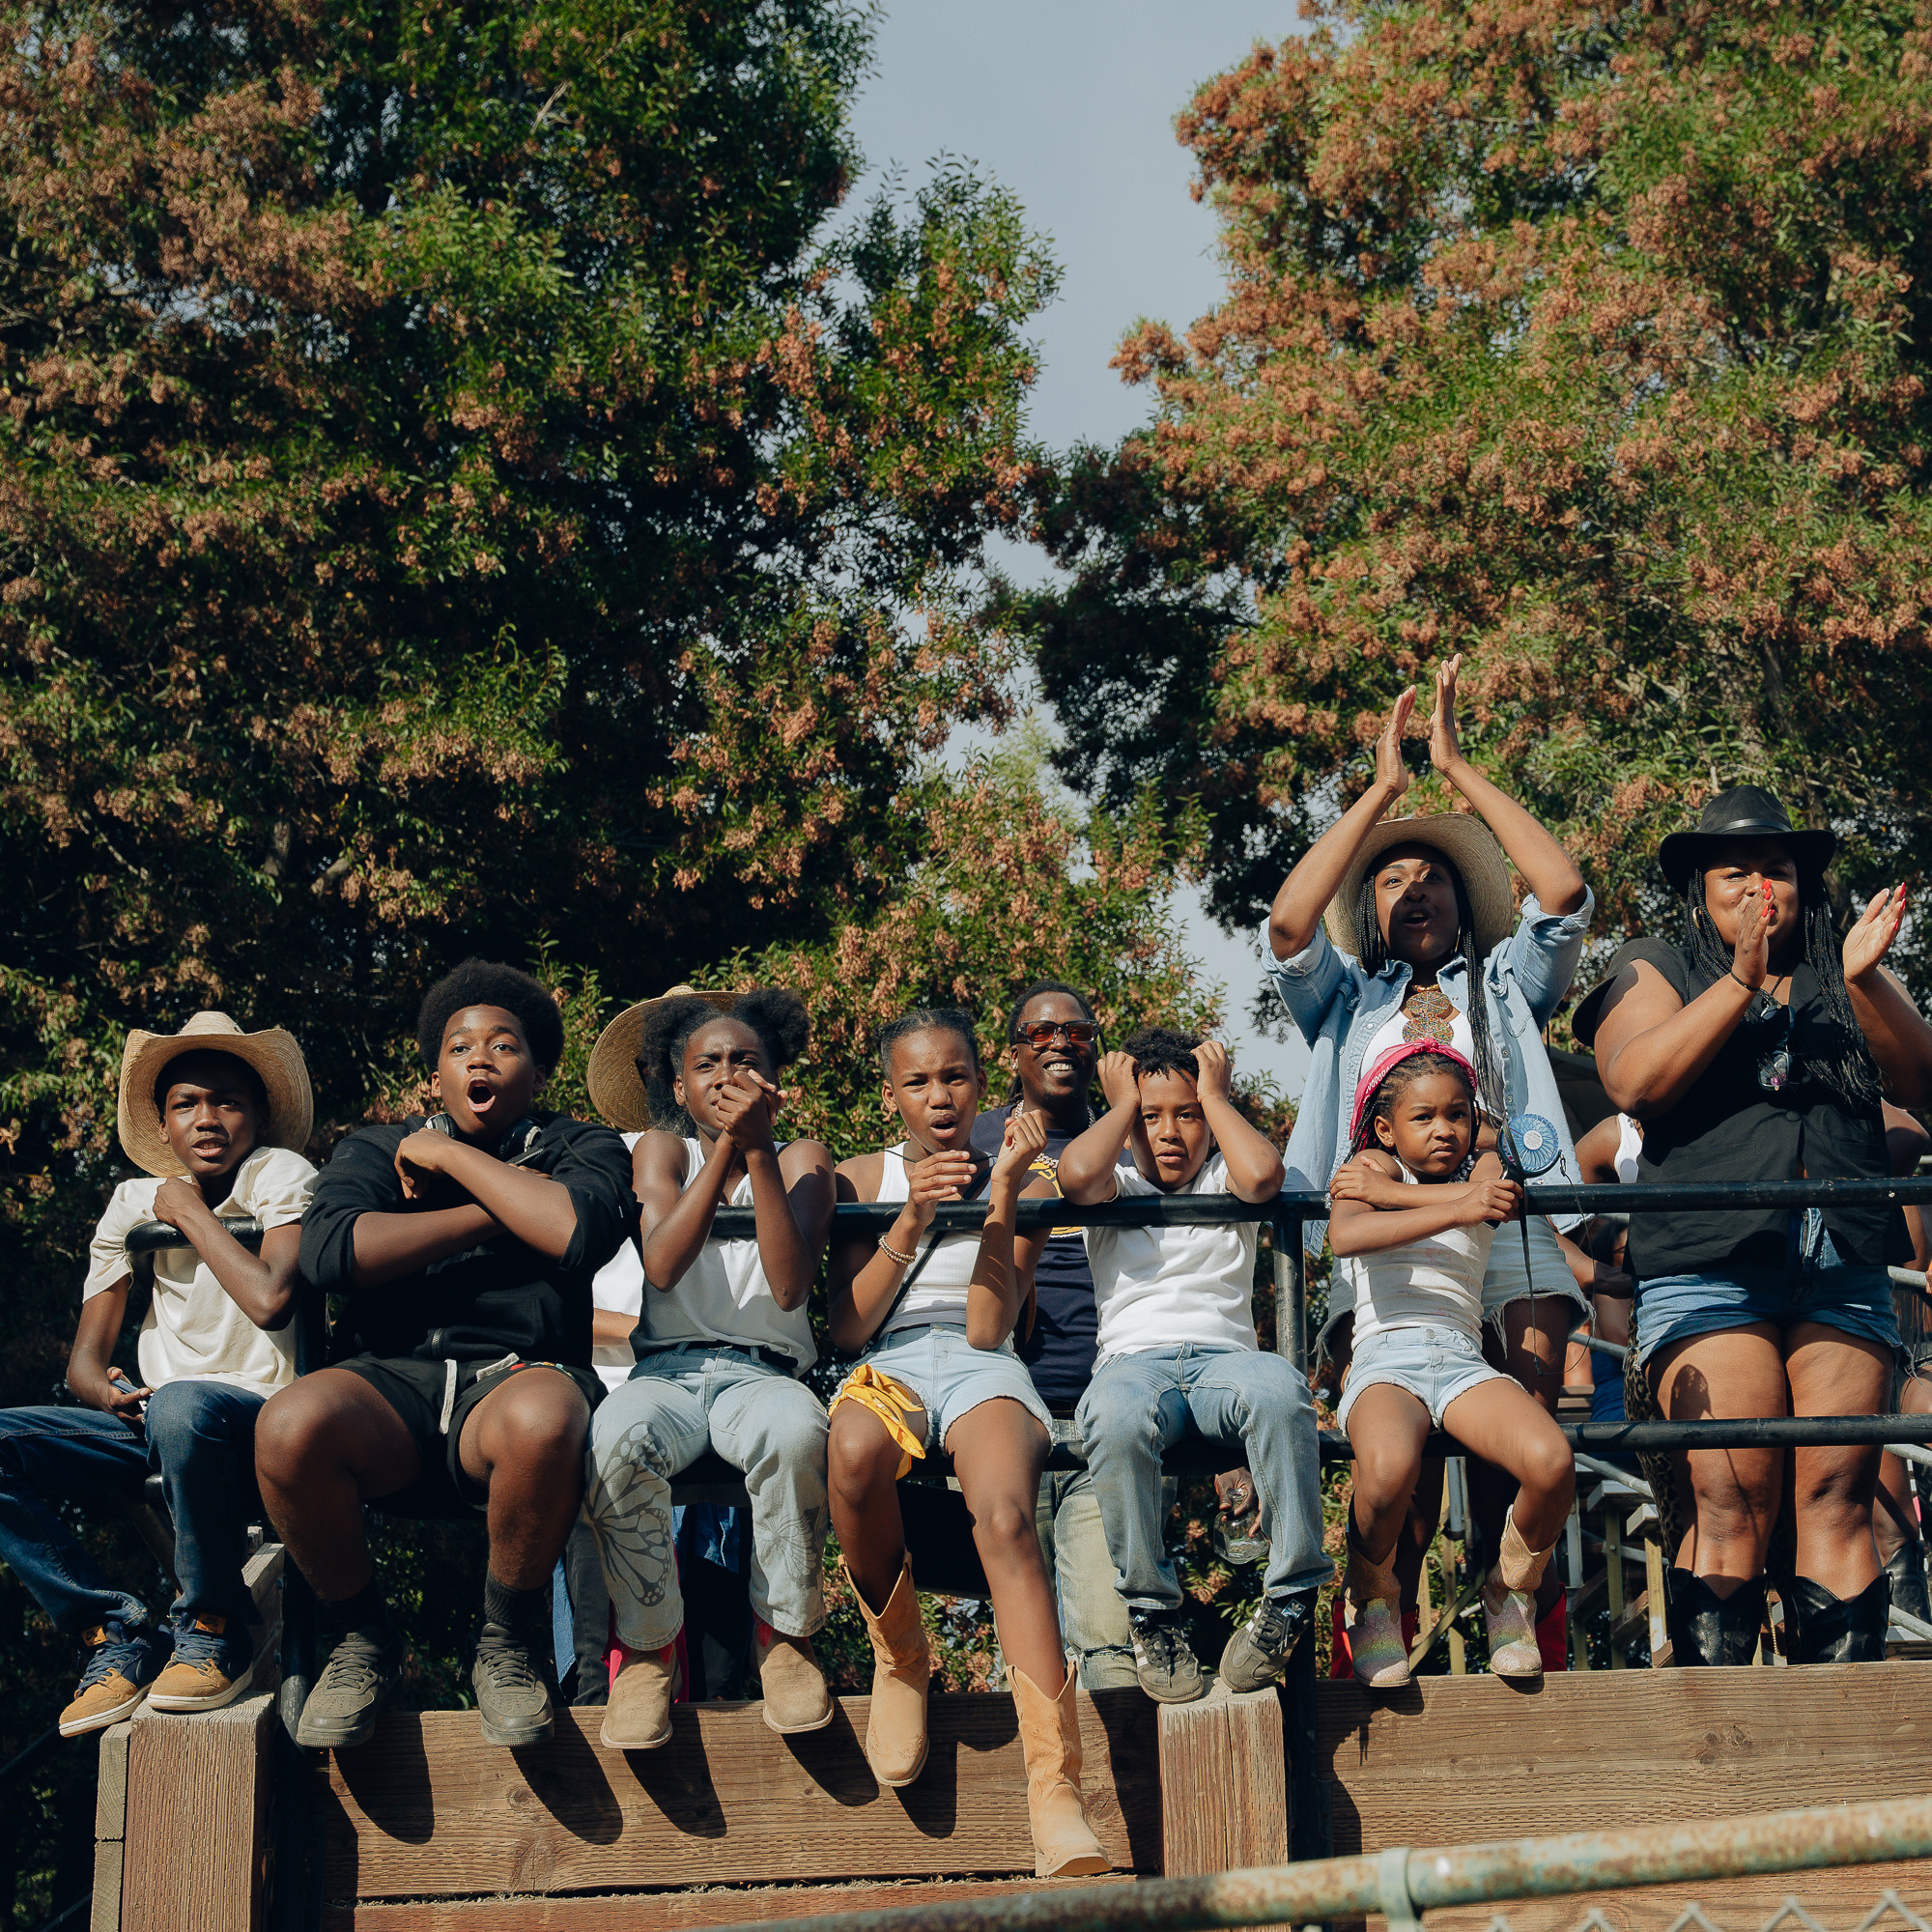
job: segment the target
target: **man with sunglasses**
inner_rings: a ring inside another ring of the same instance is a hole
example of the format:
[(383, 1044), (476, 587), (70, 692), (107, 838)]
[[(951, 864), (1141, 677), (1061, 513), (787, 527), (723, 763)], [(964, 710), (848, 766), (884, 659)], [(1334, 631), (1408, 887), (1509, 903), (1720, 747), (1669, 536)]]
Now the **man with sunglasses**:
[[(1089, 1096), (1102, 1046), (1099, 1026), (1085, 995), (1063, 982), (1042, 980), (1027, 987), (1009, 1012), (1009, 1061), (1015, 1084), (1006, 1105), (978, 1116), (971, 1145), (992, 1157), (1002, 1146), (1007, 1121), (1014, 1110), (1044, 1116), (1048, 1140), (1032, 1164), (1036, 1172), (1054, 1179), (1063, 1149), (1092, 1123)], [(1089, 1474), (1084, 1470), (1046, 1472), (1041, 1481), (1036, 1520), (1040, 1542), (1055, 1580), (1064, 1640), (1078, 1654), (1080, 1683), (1088, 1690), (1136, 1685), (1129, 1611), (1113, 1586), (1114, 1572)], [(1035, 1272), (1036, 1305), (1022, 1314), (1014, 1341), (1052, 1417), (1054, 1444), (1079, 1440), (1073, 1415), (1092, 1377), (1097, 1343), (1093, 1278), (1079, 1229), (1060, 1229), (1045, 1245)]]

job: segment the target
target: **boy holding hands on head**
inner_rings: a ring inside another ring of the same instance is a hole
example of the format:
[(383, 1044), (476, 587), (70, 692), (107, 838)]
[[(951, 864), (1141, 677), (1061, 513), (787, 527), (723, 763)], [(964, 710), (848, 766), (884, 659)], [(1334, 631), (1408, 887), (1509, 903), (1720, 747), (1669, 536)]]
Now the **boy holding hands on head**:
[[(1252, 1311), (1256, 1222), (1086, 1229), (1098, 1317), (1097, 1364), (1077, 1416), (1121, 1593), (1131, 1608), (1138, 1681), (1157, 1701), (1190, 1701), (1206, 1690), (1179, 1614), (1181, 1591), (1161, 1534), (1161, 1456), (1187, 1432), (1244, 1446), (1270, 1548), (1263, 1605), (1228, 1642), (1218, 1669), (1232, 1690), (1252, 1691), (1277, 1677), (1310, 1624), (1317, 1591), (1334, 1567), (1322, 1552), (1317, 1425), (1307, 1380), (1285, 1357), (1259, 1350)], [(1278, 1194), (1285, 1170), (1276, 1149), (1233, 1106), (1226, 1048), (1192, 1034), (1148, 1029), (1100, 1061), (1099, 1079), (1109, 1111), (1062, 1152), (1058, 1179), (1065, 1198), (1086, 1206), (1128, 1196), (1228, 1193), (1256, 1204)], [(1116, 1168), (1128, 1148), (1133, 1166)]]
[(385, 1606), (364, 1537), (361, 1503), (379, 1499), (404, 1514), (441, 1515), (465, 1504), (486, 1511), (490, 1538), (482, 1622), (471, 1677), (486, 1743), (535, 1744), (551, 1735), (551, 1576), (579, 1513), (590, 1406), (602, 1390), (591, 1365), (591, 1282), (635, 1221), (629, 1154), (615, 1131), (539, 1109), (534, 1102), (564, 1046), (558, 1009), (540, 983), (509, 966), (469, 959), (430, 989), (418, 1017), (419, 1041), (440, 1114), (360, 1130), (341, 1144), (321, 1176), (301, 1236), (302, 1271), (317, 1288), (345, 1298), (330, 1366), (303, 1378), (269, 1404), (256, 1434), (262, 1494), (292, 1556), (344, 1632), (301, 1714), (298, 1743), (337, 1749), (365, 1742), (402, 1669), (402, 1639)]

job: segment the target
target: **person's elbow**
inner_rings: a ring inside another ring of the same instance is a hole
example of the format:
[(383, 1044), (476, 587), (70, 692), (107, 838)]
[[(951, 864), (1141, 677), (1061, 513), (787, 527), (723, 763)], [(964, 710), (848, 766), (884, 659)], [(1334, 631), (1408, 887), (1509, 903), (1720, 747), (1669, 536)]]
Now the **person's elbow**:
[(1011, 1323), (1001, 1310), (984, 1304), (969, 1307), (966, 1327), (969, 1348), (985, 1352), (997, 1351), (1002, 1348), (1011, 1328)]
[(1588, 889), (1581, 873), (1573, 864), (1568, 864), (1564, 874), (1549, 881), (1551, 890), (1548, 897), (1538, 896), (1546, 911), (1555, 916), (1567, 918), (1580, 912), (1588, 897)]
[(1070, 1165), (1064, 1155), (1056, 1179), (1062, 1198), (1078, 1206), (1097, 1205), (1110, 1197), (1111, 1169), (1094, 1168), (1091, 1173)]
[(1236, 1189), (1237, 1197), (1247, 1204), (1254, 1205), (1273, 1200), (1282, 1190), (1286, 1174), (1285, 1166), (1279, 1154), (1272, 1154), (1267, 1161), (1251, 1169), (1245, 1179), (1237, 1183)]
[(295, 1318), (306, 1286), (298, 1270), (292, 1269), (270, 1279), (257, 1298), (256, 1305), (248, 1310), (252, 1322), (266, 1332), (274, 1333), (286, 1328)]
[(1294, 920), (1278, 909), (1271, 912), (1267, 926), (1267, 935), (1270, 951), (1277, 961), (1285, 962), (1305, 952), (1313, 940), (1313, 923)]

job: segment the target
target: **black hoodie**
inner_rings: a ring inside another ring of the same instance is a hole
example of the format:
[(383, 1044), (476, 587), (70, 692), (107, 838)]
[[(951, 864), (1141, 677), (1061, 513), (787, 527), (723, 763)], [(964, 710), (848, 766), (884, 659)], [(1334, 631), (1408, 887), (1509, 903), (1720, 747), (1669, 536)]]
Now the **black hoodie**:
[(555, 1261), (507, 1235), (371, 1289), (353, 1287), (355, 1223), (363, 1212), (419, 1212), (426, 1205), (406, 1201), (394, 1164), (397, 1147), (420, 1121), (364, 1128), (344, 1140), (323, 1170), (301, 1225), (300, 1266), (310, 1284), (346, 1300), (331, 1336), (331, 1361), (360, 1353), (432, 1360), (492, 1360), (513, 1351), (523, 1358), (589, 1368), (591, 1361), (591, 1281), (637, 1223), (630, 1154), (616, 1131), (558, 1115), (537, 1116), (540, 1132), (522, 1162), (565, 1185), (576, 1211), (576, 1229), (566, 1254)]

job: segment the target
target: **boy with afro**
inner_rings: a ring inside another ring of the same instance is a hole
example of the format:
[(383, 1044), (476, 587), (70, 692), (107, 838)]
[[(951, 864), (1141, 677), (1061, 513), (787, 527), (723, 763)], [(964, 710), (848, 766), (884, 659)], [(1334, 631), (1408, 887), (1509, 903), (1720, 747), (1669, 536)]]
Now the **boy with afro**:
[(602, 1388), (591, 1366), (591, 1279), (622, 1242), (635, 1215), (626, 1150), (615, 1132), (543, 1110), (536, 1101), (564, 1046), (558, 1009), (540, 983), (511, 967), (470, 958), (428, 990), (418, 1018), (419, 1042), (440, 1114), (358, 1130), (340, 1145), (321, 1176), (300, 1236), (301, 1270), (316, 1288), (342, 1300), (327, 1366), (270, 1400), (257, 1426), (257, 1467), (264, 1499), (291, 1555), (338, 1622), (343, 1635), (306, 1701), (297, 1735), (302, 1746), (342, 1748), (367, 1741), (402, 1669), (403, 1642), (384, 1603), (364, 1535), (361, 1504), (376, 1499), (396, 1514), (445, 1516), (464, 1504), (487, 1512), (489, 1551), (472, 1681), (485, 1742), (520, 1747), (551, 1736), (551, 1575), (579, 1512), (589, 1412)]
[[(1322, 1551), (1317, 1425), (1308, 1382), (1285, 1356), (1260, 1350), (1252, 1311), (1257, 1224), (1218, 1223), (1086, 1228), (1098, 1320), (1096, 1365), (1077, 1415), (1119, 1589), (1130, 1608), (1138, 1682), (1157, 1701), (1190, 1701), (1207, 1689), (1180, 1617), (1181, 1590), (1161, 1533), (1161, 1456), (1187, 1432), (1244, 1449), (1261, 1503), (1261, 1526), (1270, 1545), (1263, 1603), (1227, 1644), (1218, 1670), (1230, 1690), (1253, 1691), (1279, 1676), (1311, 1621), (1317, 1589), (1333, 1572)], [(1125, 1195), (1232, 1194), (1249, 1204), (1269, 1201), (1279, 1192), (1285, 1169), (1276, 1148), (1234, 1107), (1227, 1049), (1195, 1034), (1148, 1029), (1101, 1059), (1097, 1075), (1110, 1110), (1062, 1153), (1058, 1179), (1065, 1198), (1089, 1206)], [(1116, 1168), (1127, 1149), (1133, 1164)]]

